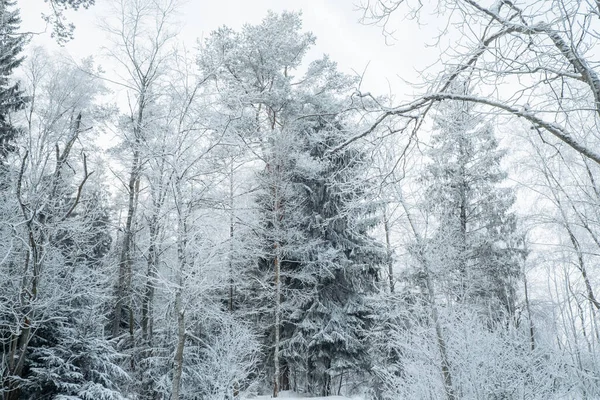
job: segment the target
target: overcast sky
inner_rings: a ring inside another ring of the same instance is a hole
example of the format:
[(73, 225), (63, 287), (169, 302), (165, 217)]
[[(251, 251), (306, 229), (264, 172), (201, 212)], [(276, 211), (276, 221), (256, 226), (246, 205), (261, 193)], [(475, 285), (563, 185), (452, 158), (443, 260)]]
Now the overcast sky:
[[(369, 65), (362, 89), (381, 94), (388, 94), (388, 81), (397, 97), (412, 93), (413, 89), (404, 83), (399, 77), (413, 81), (418, 79), (417, 71), (434, 61), (437, 50), (425, 47), (425, 43), (431, 40), (434, 29), (430, 26), (419, 26), (412, 21), (394, 21), (395, 39), (387, 43), (379, 27), (360, 25), (359, 20), (362, 15), (354, 0), (219, 0), (215, 1), (189, 0), (181, 6), (181, 39), (190, 47), (194, 46), (198, 38), (204, 37), (223, 24), (237, 30), (245, 23), (258, 24), (270, 9), (278, 13), (284, 10), (302, 10), (305, 30), (313, 32), (317, 38), (317, 44), (307, 58), (314, 59), (325, 53), (338, 63), (342, 70), (349, 73), (353, 71), (361, 73)], [(97, 4), (88, 10), (83, 10), (67, 14), (76, 26), (75, 39), (66, 45), (64, 51), (76, 59), (98, 53), (104, 34), (97, 26), (97, 20), (107, 15), (105, 4), (107, 0), (97, 0)], [(42, 0), (28, 0), (29, 7), (22, 5), (23, 30), (39, 32), (46, 28), (40, 16), (45, 6)], [(36, 36), (33, 42), (57, 48), (47, 33)]]

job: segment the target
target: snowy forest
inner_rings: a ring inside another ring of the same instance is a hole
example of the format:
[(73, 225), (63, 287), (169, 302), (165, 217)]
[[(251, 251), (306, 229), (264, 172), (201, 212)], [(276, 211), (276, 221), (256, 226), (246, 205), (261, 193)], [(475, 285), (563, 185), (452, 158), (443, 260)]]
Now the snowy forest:
[[(0, 399), (113, 400), (222, 400), (341, 396), (366, 400), (425, 399), (600, 399), (600, 13), (598, 0), (347, 0), (357, 25), (375, 31), (382, 42), (392, 41), (400, 24), (419, 26), (434, 18), (441, 29), (422, 32), (438, 52), (435, 62), (399, 92), (391, 85), (387, 93), (367, 87), (366, 71), (351, 73), (329, 55), (314, 55), (317, 37), (303, 26), (302, 6), (282, 12), (265, 10), (262, 21), (197, 34), (194, 47), (180, 41), (181, 4), (176, 0), (0, 0)], [(77, 58), (33, 43), (42, 34), (59, 47), (78, 37), (77, 16), (99, 7), (109, 12), (97, 21), (104, 50), (93, 57)], [(21, 16), (26, 8), (40, 9), (37, 18), (48, 26), (47, 33), (24, 31)], [(408, 68), (420, 54), (405, 54), (402, 59)]]

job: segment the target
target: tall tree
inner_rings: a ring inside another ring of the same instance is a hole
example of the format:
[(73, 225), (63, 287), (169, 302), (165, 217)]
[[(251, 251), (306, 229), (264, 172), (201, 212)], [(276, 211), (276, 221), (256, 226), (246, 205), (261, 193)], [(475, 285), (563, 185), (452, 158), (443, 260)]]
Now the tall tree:
[(388, 255), (381, 244), (367, 234), (378, 222), (381, 207), (374, 200), (373, 187), (367, 184), (368, 156), (363, 149), (352, 147), (333, 153), (327, 151), (343, 142), (348, 136), (348, 124), (340, 117), (331, 117), (333, 111), (305, 106), (319, 117), (307, 118), (301, 126), (301, 149), (290, 181), (297, 185), (301, 203), (299, 228), (306, 244), (287, 256), (298, 262), (297, 270), (288, 286), (290, 291), (299, 291), (300, 295), (289, 317), (293, 330), (286, 353), (300, 363), (295, 369), (306, 372), (306, 384), (310, 393), (326, 396), (334, 393), (333, 380), (337, 378), (338, 392), (342, 385), (344, 373), (348, 376), (370, 370), (369, 346), (363, 334), (372, 328), (374, 309), (367, 298), (376, 292), (380, 269)]
[[(263, 188), (271, 192), (272, 199), (266, 201), (272, 204), (270, 216), (263, 215), (268, 221), (262, 227), (271, 226), (271, 232), (263, 231), (262, 243), (265, 254), (281, 253), (282, 238), (277, 215), (282, 211), (280, 201), (288, 188), (276, 176), (285, 173), (280, 162), (285, 152), (272, 151), (276, 146), (285, 145), (280, 139), (287, 130), (286, 119), (290, 115), (294, 74), (301, 64), (303, 57), (314, 42), (313, 34), (301, 32), (301, 20), (297, 13), (284, 13), (280, 15), (270, 13), (259, 25), (245, 25), (241, 31), (237, 32), (225, 27), (213, 32), (206, 42), (199, 59), (200, 66), (206, 75), (213, 77), (220, 104), (220, 112), (227, 117), (228, 130), (238, 135), (254, 154), (264, 163), (266, 171)], [(248, 314), (264, 334), (264, 344), (270, 356), (263, 360), (264, 366), (273, 378), (274, 396), (278, 393), (280, 376), (281, 302), (281, 257), (269, 256), (262, 260), (252, 281), (258, 286), (249, 288), (248, 297), (253, 305)], [(256, 258), (256, 251), (251, 256)]]
[[(512, 189), (500, 186), (507, 177), (500, 164), (504, 153), (498, 147), (491, 124), (485, 121), (470, 102), (458, 101), (447, 101), (440, 104), (436, 114), (432, 145), (429, 155), (431, 159), (426, 175), (426, 207), (436, 218), (438, 227), (430, 246), (436, 254), (437, 261), (444, 270), (441, 275), (445, 281), (447, 293), (454, 293), (458, 301), (477, 305), (496, 317), (504, 313), (511, 315), (515, 313), (515, 292), (516, 280), (521, 270), (520, 238), (517, 231), (517, 220), (511, 208), (516, 198)], [(467, 83), (455, 89), (468, 96)]]
[[(340, 313), (346, 315), (338, 324), (348, 330), (347, 336), (339, 340), (324, 353), (326, 335), (322, 335), (312, 350), (313, 375), (320, 380), (344, 369), (343, 362), (336, 366), (329, 363), (339, 361), (333, 355), (347, 345), (356, 347), (347, 352), (359, 351), (357, 332), (361, 324), (360, 317), (350, 320), (363, 312), (357, 304), (360, 293), (371, 291), (376, 257), (369, 261), (366, 248), (373, 243), (365, 236), (366, 226), (360, 226), (360, 207), (352, 209), (361, 193), (361, 188), (352, 185), (350, 176), (363, 161), (356, 149), (333, 156), (326, 155), (330, 146), (339, 143), (349, 129), (341, 123), (349, 106), (345, 101), (355, 81), (337, 71), (337, 65), (326, 57), (311, 63), (303, 76), (296, 77), (304, 55), (315, 41), (311, 33), (302, 33), (300, 15), (293, 13), (270, 14), (258, 25), (244, 27), (240, 33), (223, 27), (211, 35), (199, 60), (203, 70), (213, 75), (220, 98), (221, 112), (231, 116), (230, 131), (236, 132), (260, 160), (264, 168), (258, 175), (259, 194), (256, 203), (261, 221), (256, 230), (260, 247), (257, 264), (248, 266), (251, 285), (246, 291), (248, 311), (257, 327), (263, 330), (268, 357), (263, 360), (267, 375), (273, 378), (273, 395), (290, 388), (292, 368), (301, 371), (308, 362), (306, 353), (299, 364), (289, 343), (294, 335), (301, 336), (301, 330), (294, 331), (304, 320), (312, 319), (312, 328), (305, 330), (304, 335), (317, 337), (329, 316)], [(320, 300), (337, 309), (325, 312), (309, 299), (320, 289), (328, 293)], [(322, 228), (331, 235), (323, 240), (319, 235)], [(322, 219), (322, 226), (317, 229), (315, 219)], [(310, 390), (330, 391), (314, 387)], [(332, 207), (323, 212), (320, 207)], [(346, 288), (335, 288), (337, 283)], [(341, 292), (345, 295), (334, 300)], [(316, 364), (327, 366), (320, 369)]]
[[(170, 24), (176, 5), (175, 1), (156, 2), (143, 0), (130, 2), (122, 0), (115, 0), (113, 4), (115, 12), (120, 18), (114, 23), (106, 23), (104, 28), (113, 42), (113, 47), (109, 51), (112, 58), (124, 69), (125, 77), (120, 85), (128, 90), (130, 101), (129, 113), (122, 118), (121, 128), (128, 157), (128, 176), (122, 180), (126, 183), (126, 201), (125, 219), (121, 241), (112, 328), (112, 335), (117, 338), (122, 332), (122, 328), (127, 328), (131, 340), (134, 340), (134, 327), (137, 317), (135, 313), (132, 286), (134, 258), (134, 231), (137, 215), (140, 186), (144, 164), (147, 160), (144, 150), (146, 142), (155, 130), (151, 122), (151, 115), (157, 112), (156, 106), (157, 100), (162, 94), (159, 88), (160, 80), (164, 75), (167, 61), (172, 52), (170, 44), (175, 35)], [(143, 304), (142, 308), (146, 313), (149, 305)], [(152, 275), (152, 266), (147, 273)], [(150, 298), (145, 296), (143, 302)], [(149, 277), (148, 283), (153, 280)], [(145, 321), (145, 333), (147, 329)]]
[(15, 111), (22, 109), (25, 105), (27, 99), (18, 82), (11, 82), (13, 72), (22, 63), (23, 58), (20, 54), (27, 41), (27, 37), (19, 32), (21, 18), (20, 20), (19, 10), (15, 8), (16, 1), (5, 0), (0, 1), (0, 160), (3, 160), (12, 147), (11, 142), (18, 133), (18, 128), (13, 124), (10, 114)]

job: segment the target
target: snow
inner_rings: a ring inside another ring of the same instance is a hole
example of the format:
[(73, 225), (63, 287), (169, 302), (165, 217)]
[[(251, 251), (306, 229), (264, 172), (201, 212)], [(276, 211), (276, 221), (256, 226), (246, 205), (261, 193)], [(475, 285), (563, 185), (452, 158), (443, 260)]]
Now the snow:
[[(290, 400), (299, 399), (305, 399), (309, 398), (312, 400), (350, 400), (348, 399), (357, 400), (364, 400), (359, 397), (353, 397), (351, 398), (343, 396), (339, 396), (335, 395), (324, 397), (312, 397), (305, 394), (301, 394), (290, 391), (280, 391), (278, 398), (282, 398)], [(273, 399), (271, 395), (261, 395), (263, 396), (257, 396), (250, 399), (252, 400), (269, 400)]]

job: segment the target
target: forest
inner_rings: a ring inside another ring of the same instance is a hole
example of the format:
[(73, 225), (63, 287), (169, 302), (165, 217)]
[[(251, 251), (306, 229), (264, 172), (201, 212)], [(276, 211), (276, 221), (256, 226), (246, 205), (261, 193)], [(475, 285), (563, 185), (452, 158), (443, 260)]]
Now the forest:
[[(399, 24), (421, 24), (432, 17), (443, 27), (430, 36), (439, 51), (436, 63), (408, 87), (411, 97), (380, 93), (366, 86), (364, 73), (349, 74), (329, 55), (311, 56), (318, 39), (303, 26), (302, 1), (297, 10), (265, 12), (262, 21), (232, 28), (224, 25), (198, 39), (194, 48), (183, 46), (179, 34), (179, 0), (0, 0), (0, 400), (225, 400), (339, 396), (367, 400), (424, 399), (600, 399), (600, 2), (591, 0), (361, 0), (353, 5), (356, 24), (377, 31), (383, 41), (392, 40)], [(64, 46), (79, 34), (74, 16), (103, 5), (111, 12), (99, 22), (104, 49), (97, 57), (70, 58), (32, 43), (38, 33), (22, 30), (21, 12), (28, 7), (49, 8), (42, 16), (53, 42)], [(407, 66), (418, 54), (406, 54)]]

